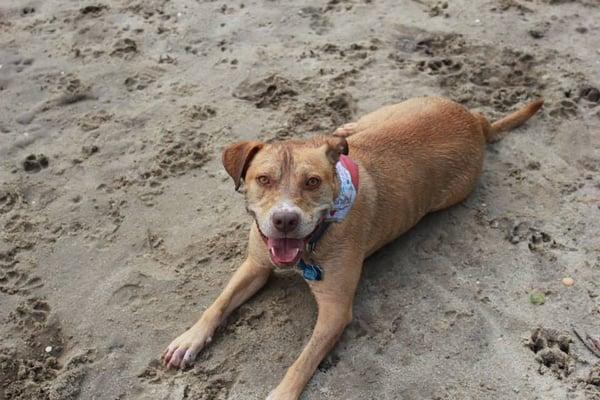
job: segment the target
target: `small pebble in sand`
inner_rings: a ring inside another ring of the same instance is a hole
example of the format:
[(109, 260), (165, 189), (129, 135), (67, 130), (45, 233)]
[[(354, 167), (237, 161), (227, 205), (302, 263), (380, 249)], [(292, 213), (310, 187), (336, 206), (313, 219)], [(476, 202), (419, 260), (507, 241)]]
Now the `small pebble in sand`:
[(562, 279), (562, 284), (567, 287), (570, 287), (574, 285), (574, 279), (570, 277), (566, 277)]
[(543, 305), (545, 302), (545, 297), (544, 293), (538, 291), (534, 291), (530, 293), (529, 298), (530, 303), (531, 303), (535, 305)]
[(53, 349), (52, 346), (48, 346), (45, 348), (45, 352), (48, 353), (50, 353), (52, 350)]

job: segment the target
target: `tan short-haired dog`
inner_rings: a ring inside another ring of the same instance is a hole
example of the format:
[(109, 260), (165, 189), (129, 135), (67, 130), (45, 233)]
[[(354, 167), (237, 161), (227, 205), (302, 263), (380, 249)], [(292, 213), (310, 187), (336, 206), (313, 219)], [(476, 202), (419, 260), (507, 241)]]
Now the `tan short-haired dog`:
[(517, 127), (533, 115), (544, 104), (540, 99), (491, 125), (481, 114), (469, 111), (459, 104), (443, 98), (416, 98), (378, 110), (338, 129), (333, 136), (321, 136), (302, 141), (292, 140), (274, 143), (242, 142), (227, 147), (223, 154), (223, 164), (238, 189), (241, 185), (246, 197), (247, 209), (256, 221), (251, 225), (247, 257), (219, 297), (204, 313), (196, 324), (172, 342), (163, 353), (165, 365), (183, 368), (194, 360), (199, 351), (210, 341), (216, 329), (234, 309), (242, 304), (264, 285), (273, 268), (297, 265), (309, 285), (318, 305), (318, 318), (311, 338), (297, 360), (288, 370), (280, 384), (269, 394), (268, 399), (297, 399), (322, 359), (332, 348), (352, 318), (352, 303), (365, 258), (412, 227), (427, 213), (447, 208), (465, 199), (474, 187), (482, 169), (486, 142), (497, 140), (502, 132)]

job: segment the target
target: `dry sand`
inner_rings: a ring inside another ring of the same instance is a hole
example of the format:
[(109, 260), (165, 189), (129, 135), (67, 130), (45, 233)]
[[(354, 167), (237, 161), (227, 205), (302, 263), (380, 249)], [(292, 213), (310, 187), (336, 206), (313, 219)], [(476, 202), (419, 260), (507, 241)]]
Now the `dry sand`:
[[(496, 118), (537, 95), (546, 98), (546, 108), (525, 126), (489, 148), (485, 170), (476, 190), (464, 204), (425, 218), (415, 229), (368, 260), (355, 304), (354, 321), (308, 385), (302, 399), (600, 399), (600, 367), (597, 359), (573, 334), (572, 327), (600, 335), (600, 15), (599, 0), (522, 0), (448, 1), (345, 0), (290, 2), (262, 1), (137, 0), (131, 1), (1, 0), (0, 11), (0, 399), (261, 399), (276, 385), (309, 338), (317, 311), (303, 280), (294, 273), (277, 274), (256, 297), (234, 314), (193, 368), (184, 372), (164, 371), (157, 356), (172, 339), (193, 323), (219, 292), (244, 255), (248, 219), (242, 201), (220, 164), (222, 146), (235, 140), (301, 137), (324, 132), (380, 106), (418, 95), (443, 94)], [(532, 290), (546, 294), (543, 306), (529, 303)], [(575, 279), (571, 288), (560, 283), (565, 276)]]

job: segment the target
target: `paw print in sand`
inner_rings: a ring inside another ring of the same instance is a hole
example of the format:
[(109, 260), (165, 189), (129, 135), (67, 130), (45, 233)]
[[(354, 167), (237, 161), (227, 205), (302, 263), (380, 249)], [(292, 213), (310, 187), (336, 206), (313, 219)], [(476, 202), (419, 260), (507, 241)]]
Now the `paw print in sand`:
[(538, 370), (542, 375), (549, 370), (556, 374), (559, 377), (565, 377), (571, 374), (574, 368), (572, 356), (570, 354), (570, 345), (572, 341), (569, 335), (553, 329), (549, 329), (538, 327), (532, 334), (528, 344), (530, 349), (536, 354), (536, 360), (540, 365)]
[(23, 163), (23, 167), (26, 172), (33, 173), (37, 173), (43, 169), (48, 167), (49, 163), (48, 157), (43, 154), (34, 155), (36, 154), (32, 154), (27, 156)]

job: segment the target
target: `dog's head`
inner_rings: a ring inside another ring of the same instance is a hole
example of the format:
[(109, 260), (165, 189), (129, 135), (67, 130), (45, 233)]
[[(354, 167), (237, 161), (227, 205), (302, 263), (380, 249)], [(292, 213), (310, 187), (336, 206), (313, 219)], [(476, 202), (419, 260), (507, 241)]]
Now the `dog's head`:
[(225, 169), (233, 179), (237, 190), (243, 185), (248, 211), (255, 219), (260, 232), (267, 246), (271, 260), (276, 266), (288, 266), (297, 263), (301, 257), (306, 244), (330, 210), (339, 190), (339, 184), (334, 167), (341, 154), (348, 154), (348, 146), (346, 140), (341, 137), (317, 137), (307, 141), (287, 141), (271, 143), (253, 142), (241, 142), (233, 144), (224, 150), (222, 159)]

